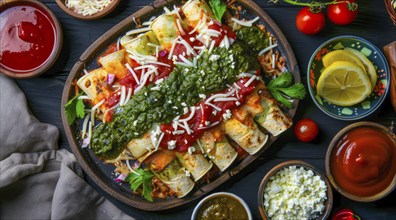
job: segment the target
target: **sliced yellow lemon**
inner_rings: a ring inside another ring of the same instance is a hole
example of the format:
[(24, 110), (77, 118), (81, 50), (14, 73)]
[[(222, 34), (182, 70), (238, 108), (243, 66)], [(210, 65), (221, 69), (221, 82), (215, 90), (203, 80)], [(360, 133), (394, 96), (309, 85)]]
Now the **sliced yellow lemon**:
[(362, 102), (371, 92), (371, 84), (369, 79), (366, 73), (357, 65), (351, 62), (345, 61), (335, 61), (323, 71), (319, 78), (317, 85), (317, 93), (326, 100), (330, 103), (341, 106), (351, 106), (358, 103)]
[(365, 55), (357, 50), (350, 48), (346, 48), (344, 49), (352, 53), (359, 58), (362, 62), (364, 66), (370, 80), (372, 88), (371, 86), (372, 91), (373, 90), (376, 84), (377, 80), (377, 76), (376, 71), (373, 64), (372, 63)]
[(352, 53), (348, 51), (344, 50), (335, 50), (325, 55), (322, 60), (324, 67), (328, 67), (329, 66), (333, 63), (337, 61), (347, 61), (355, 64), (362, 68), (364, 71), (365, 69), (365, 68), (363, 64), (359, 58)]

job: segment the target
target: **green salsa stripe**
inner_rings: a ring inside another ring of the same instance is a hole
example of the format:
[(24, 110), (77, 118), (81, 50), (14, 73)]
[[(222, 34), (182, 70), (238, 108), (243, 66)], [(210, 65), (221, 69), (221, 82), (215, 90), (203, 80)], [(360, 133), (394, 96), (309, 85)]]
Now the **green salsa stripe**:
[[(151, 129), (153, 124), (168, 123), (177, 116), (182, 115), (184, 106), (193, 106), (201, 100), (198, 94), (203, 94), (208, 95), (222, 90), (237, 80), (237, 77), (240, 73), (259, 69), (259, 65), (257, 60), (257, 56), (243, 41), (235, 41), (228, 50), (224, 48), (215, 48), (211, 54), (205, 52), (200, 59), (198, 59), (196, 67), (183, 67), (178, 64), (168, 77), (159, 86), (159, 90), (150, 90), (154, 85), (146, 86), (134, 96), (130, 100), (125, 106), (117, 108), (112, 121), (108, 123), (102, 123), (95, 127), (92, 138), (91, 147), (94, 153), (101, 158), (108, 159), (116, 157), (123, 150), (125, 145), (131, 140), (140, 137)], [(213, 55), (219, 55), (220, 59), (209, 59)]]

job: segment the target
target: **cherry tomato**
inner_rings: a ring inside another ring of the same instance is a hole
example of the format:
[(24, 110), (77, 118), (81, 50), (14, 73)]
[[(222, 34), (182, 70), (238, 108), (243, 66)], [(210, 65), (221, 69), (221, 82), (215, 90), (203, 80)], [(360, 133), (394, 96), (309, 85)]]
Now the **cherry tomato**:
[(299, 31), (305, 34), (311, 35), (319, 33), (323, 28), (325, 24), (325, 17), (322, 11), (314, 12), (313, 13), (309, 7), (304, 7), (304, 8), (300, 10), (296, 17), (296, 25)]
[[(356, 0), (350, 0), (346, 1), (342, 0), (342, 1), (341, 3), (329, 5), (327, 8), (327, 14), (331, 22), (338, 25), (346, 25), (352, 23), (355, 18), (356, 18), (358, 11), (358, 6), (356, 2)], [(337, 0), (337, 1), (341, 1), (341, 0)]]
[(305, 119), (302, 119), (296, 124), (295, 129), (295, 134), (298, 139), (303, 142), (309, 142), (315, 139), (319, 132), (319, 129), (316, 123), (312, 120), (308, 118), (303, 118)]

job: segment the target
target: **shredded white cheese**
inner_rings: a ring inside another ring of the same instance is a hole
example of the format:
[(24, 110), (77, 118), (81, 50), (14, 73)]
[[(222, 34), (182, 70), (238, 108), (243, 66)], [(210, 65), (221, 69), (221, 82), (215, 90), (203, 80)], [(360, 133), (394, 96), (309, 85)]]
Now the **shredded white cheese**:
[(251, 25), (258, 20), (259, 20), (259, 17), (258, 17), (254, 18), (255, 19), (249, 21), (245, 21), (239, 20), (235, 18), (231, 18), (231, 20), (240, 25), (249, 27), (253, 26)]
[(145, 32), (149, 31), (152, 29), (149, 27), (145, 27), (147, 28), (140, 28), (131, 30), (126, 33), (126, 35), (132, 35)]
[(275, 44), (270, 46), (269, 46), (261, 51), (260, 51), (258, 55), (260, 56), (272, 49), (278, 46), (279, 45)]
[(81, 15), (86, 16), (92, 15), (98, 12), (103, 10), (106, 7), (113, 1), (111, 0), (65, 0), (65, 3), (66, 7)]

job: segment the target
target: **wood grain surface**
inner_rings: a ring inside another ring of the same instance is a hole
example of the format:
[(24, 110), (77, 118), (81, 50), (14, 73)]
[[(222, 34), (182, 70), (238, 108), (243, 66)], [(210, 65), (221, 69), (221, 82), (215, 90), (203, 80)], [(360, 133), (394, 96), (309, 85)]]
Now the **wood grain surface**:
[[(133, 13), (147, 5), (153, 2), (149, 0), (124, 0), (114, 12), (108, 16), (98, 20), (84, 21), (76, 19), (63, 12), (53, 0), (45, 0), (44, 2), (52, 9), (62, 24), (64, 35), (64, 45), (61, 57), (64, 62), (59, 64), (57, 70), (37, 78), (16, 81), (25, 93), (30, 107), (33, 113), (40, 121), (58, 126), (61, 135), (59, 141), (60, 148), (71, 150), (65, 136), (61, 118), (61, 98), (66, 79), (73, 66), (88, 47), (103, 34), (115, 25)], [(225, 184), (216, 189), (216, 191), (225, 191), (234, 193), (243, 198), (250, 207), (254, 218), (261, 219), (257, 205), (257, 193), (259, 185), (263, 177), (273, 166), (288, 160), (297, 159), (305, 161), (324, 171), (324, 160), (327, 147), (334, 135), (341, 129), (351, 123), (333, 119), (321, 112), (308, 96), (300, 103), (294, 122), (306, 116), (318, 122), (320, 130), (320, 138), (314, 143), (300, 143), (293, 134), (293, 128), (288, 130), (277, 142), (247, 169), (237, 175), (238, 181), (232, 184)], [(383, 1), (373, 0), (359, 0), (359, 13), (356, 19), (351, 25), (343, 26), (332, 25), (328, 19), (325, 29), (319, 34), (315, 36), (302, 35), (295, 27), (295, 17), (300, 8), (283, 4), (274, 5), (263, 0), (255, 0), (257, 4), (266, 11), (282, 30), (294, 51), (300, 68), (302, 82), (306, 82), (306, 71), (310, 56), (319, 45), (331, 37), (347, 34), (354, 35), (367, 39), (379, 48), (383, 47), (396, 39), (396, 29), (386, 11)], [(381, 201), (368, 203), (354, 202), (334, 193), (333, 212), (341, 208), (351, 208), (364, 219), (396, 219), (396, 192), (393, 193)], [(90, 178), (85, 179), (104, 196), (109, 199), (117, 206), (136, 219), (189, 219), (197, 201), (182, 209), (165, 213), (140, 211), (114, 199), (100, 189)], [(396, 116), (388, 96), (381, 109), (376, 114), (364, 120), (379, 122), (387, 126), (396, 127)]]

